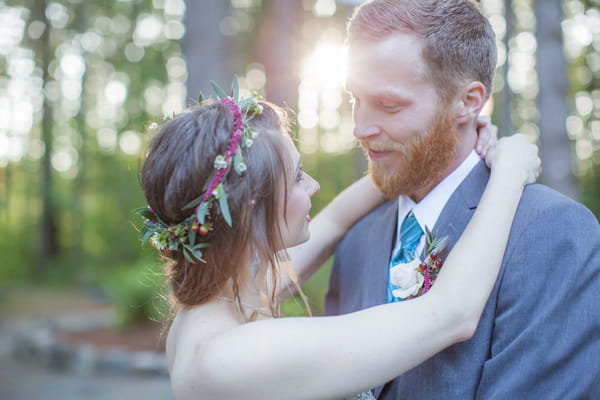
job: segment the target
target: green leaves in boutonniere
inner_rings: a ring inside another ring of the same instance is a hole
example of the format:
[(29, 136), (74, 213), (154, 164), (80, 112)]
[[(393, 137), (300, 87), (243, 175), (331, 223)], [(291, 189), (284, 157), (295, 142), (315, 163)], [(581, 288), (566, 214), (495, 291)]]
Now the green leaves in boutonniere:
[(425, 256), (425, 260), (421, 262), (417, 268), (417, 271), (422, 274), (424, 279), (423, 284), (417, 296), (427, 293), (431, 288), (435, 281), (443, 264), (443, 257), (447, 244), (447, 237), (439, 239), (437, 230), (432, 232), (425, 226), (426, 243)]

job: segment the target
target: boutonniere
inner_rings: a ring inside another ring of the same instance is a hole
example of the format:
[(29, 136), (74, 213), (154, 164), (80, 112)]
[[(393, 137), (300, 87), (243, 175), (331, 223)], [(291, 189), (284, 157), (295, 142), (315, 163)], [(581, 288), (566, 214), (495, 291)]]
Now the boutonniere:
[(395, 297), (406, 299), (417, 297), (428, 292), (434, 283), (443, 264), (443, 259), (444, 251), (447, 245), (447, 237), (439, 239), (437, 231), (432, 232), (425, 226), (426, 243), (425, 252), (425, 257), (422, 261), (418, 256), (408, 263), (402, 263), (395, 266), (390, 270), (390, 276), (391, 282), (400, 287), (392, 292)]

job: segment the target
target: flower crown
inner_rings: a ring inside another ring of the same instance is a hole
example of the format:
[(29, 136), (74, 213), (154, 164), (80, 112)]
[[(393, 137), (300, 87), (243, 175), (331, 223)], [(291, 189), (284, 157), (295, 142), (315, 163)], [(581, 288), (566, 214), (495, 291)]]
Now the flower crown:
[(186, 205), (183, 209), (194, 208), (194, 213), (183, 221), (175, 225), (169, 225), (162, 221), (150, 207), (144, 207), (134, 211), (144, 219), (144, 224), (140, 233), (142, 244), (149, 240), (160, 250), (182, 251), (186, 259), (190, 262), (194, 263), (194, 258), (202, 262), (206, 262), (202, 257), (202, 249), (210, 245), (206, 242), (196, 243), (197, 235), (205, 235), (214, 228), (209, 219), (209, 212), (215, 206), (219, 208), (221, 214), (228, 225), (233, 226), (223, 182), (233, 167), (238, 175), (242, 175), (247, 169), (244, 159), (243, 150), (247, 151), (252, 145), (259, 133), (251, 129), (249, 122), (257, 115), (262, 113), (263, 107), (260, 103), (261, 97), (255, 94), (250, 97), (239, 100), (239, 89), (237, 79), (233, 78), (232, 95), (228, 96), (217, 84), (211, 81), (212, 86), (217, 96), (219, 102), (225, 104), (233, 116), (234, 122), (228, 145), (225, 152), (216, 156), (213, 164), (214, 170), (203, 188), (203, 194)]

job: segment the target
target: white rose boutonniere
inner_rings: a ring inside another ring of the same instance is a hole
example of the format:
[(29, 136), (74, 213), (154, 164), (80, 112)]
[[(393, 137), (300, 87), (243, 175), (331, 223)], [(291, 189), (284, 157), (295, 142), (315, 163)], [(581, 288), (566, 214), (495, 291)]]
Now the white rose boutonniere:
[(404, 299), (410, 296), (414, 296), (418, 293), (424, 282), (424, 276), (420, 273), (418, 269), (421, 263), (420, 258), (416, 258), (408, 263), (402, 263), (397, 265), (390, 269), (390, 279), (393, 284), (400, 287), (391, 293), (396, 297)]

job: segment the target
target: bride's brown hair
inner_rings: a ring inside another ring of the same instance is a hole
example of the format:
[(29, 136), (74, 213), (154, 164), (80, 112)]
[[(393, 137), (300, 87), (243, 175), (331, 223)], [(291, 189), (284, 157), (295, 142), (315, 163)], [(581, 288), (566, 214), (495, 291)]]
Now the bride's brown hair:
[[(293, 166), (284, 144), (289, 128), (286, 112), (272, 103), (261, 101), (263, 112), (251, 119), (249, 126), (260, 134), (245, 155), (247, 169), (241, 176), (233, 171), (222, 181), (227, 195), (232, 226), (228, 225), (216, 206), (208, 213), (214, 227), (205, 235), (198, 235), (196, 241), (211, 244), (203, 250), (204, 263), (199, 261), (192, 263), (179, 251), (163, 250), (163, 255), (170, 259), (167, 268), (170, 292), (175, 301), (175, 310), (180, 306), (197, 306), (212, 300), (227, 283), (231, 282), (237, 306), (244, 315), (244, 308), (239, 298), (241, 268), (249, 259), (268, 267), (275, 280), (267, 295), (270, 310), (274, 317), (278, 315), (277, 293), (278, 267), (285, 256), (282, 252), (282, 238), (278, 222), (278, 211), (286, 208), (288, 183), (293, 175)], [(148, 204), (159, 218), (169, 225), (181, 222), (193, 213), (193, 209), (183, 209), (187, 204), (201, 195), (205, 185), (214, 170), (215, 156), (225, 153), (235, 121), (230, 110), (221, 102), (205, 103), (192, 107), (168, 121), (151, 142), (148, 154), (141, 170), (140, 182)]]

